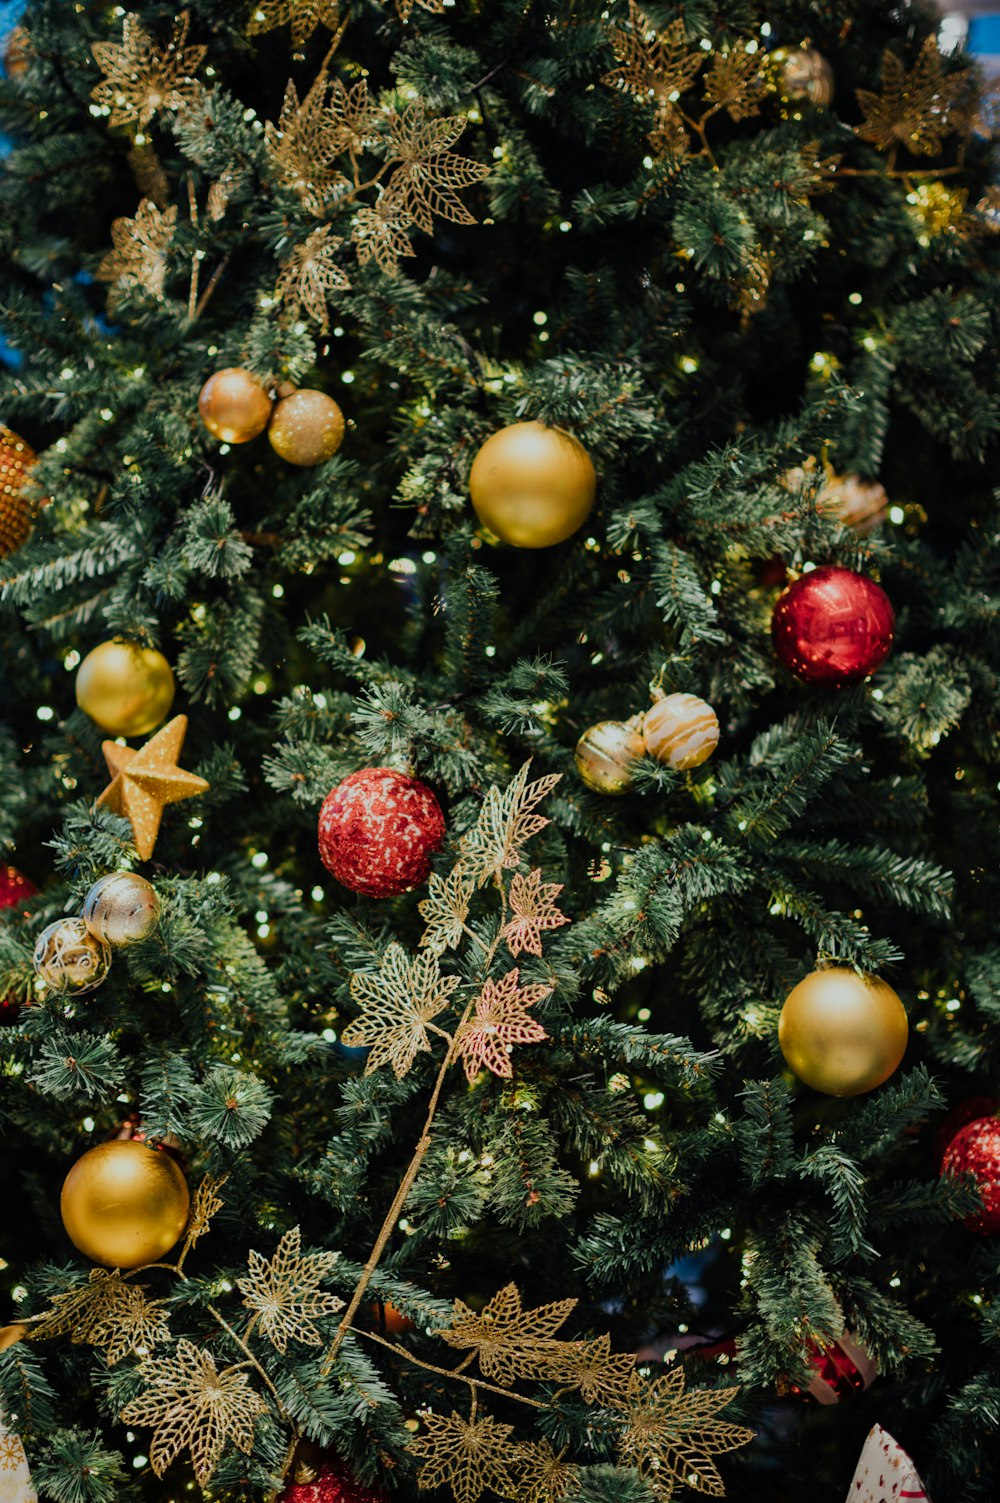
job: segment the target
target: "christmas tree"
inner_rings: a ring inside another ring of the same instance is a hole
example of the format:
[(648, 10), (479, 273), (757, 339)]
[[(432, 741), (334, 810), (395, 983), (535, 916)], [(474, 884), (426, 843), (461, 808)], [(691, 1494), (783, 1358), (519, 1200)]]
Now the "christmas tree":
[(659, 1503), (688, 1494), (841, 1503), (869, 1429), (884, 1424), (939, 1500), (993, 1499), (1000, 1404), (997, 1109), (1000, 543), (996, 502), (1000, 240), (987, 102), (969, 58), (939, 50), (934, 10), (919, 2), (480, 0), (24, 0), (4, 9), (0, 185), (0, 821), (2, 1145), (0, 1472), (55, 1503), (259, 1499)]

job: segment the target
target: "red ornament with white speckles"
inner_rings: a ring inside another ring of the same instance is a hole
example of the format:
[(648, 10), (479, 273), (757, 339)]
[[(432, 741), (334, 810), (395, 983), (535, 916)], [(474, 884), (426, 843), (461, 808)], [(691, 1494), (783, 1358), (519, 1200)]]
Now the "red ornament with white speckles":
[(342, 1465), (324, 1461), (317, 1466), (303, 1465), (297, 1469), (295, 1479), (287, 1485), (280, 1496), (279, 1503), (386, 1503), (385, 1494), (363, 1486), (350, 1476)]
[(319, 814), (319, 853), (325, 866), (339, 882), (356, 893), (378, 898), (396, 895), (422, 883), (429, 873), (432, 855), (442, 844), (445, 832), (444, 815), (431, 789), (417, 779), (389, 768), (366, 768), (350, 775), (328, 795)]
[(981, 1210), (965, 1218), (965, 1226), (984, 1235), (997, 1235), (1000, 1231), (1000, 1117), (990, 1116), (969, 1123), (955, 1135), (945, 1152), (941, 1168), (942, 1175), (970, 1174), (974, 1177), (982, 1200)]
[[(0, 864), (0, 910), (13, 907), (35, 895), (38, 890), (31, 881), (13, 866)], [(0, 997), (0, 1023), (13, 1022), (18, 1013), (20, 1005), (16, 994), (12, 994), (7, 997)]]

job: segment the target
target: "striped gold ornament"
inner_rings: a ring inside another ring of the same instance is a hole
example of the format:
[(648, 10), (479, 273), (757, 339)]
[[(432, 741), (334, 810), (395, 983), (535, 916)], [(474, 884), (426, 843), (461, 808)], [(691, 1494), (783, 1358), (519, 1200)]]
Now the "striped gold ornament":
[(694, 694), (674, 693), (658, 700), (644, 716), (642, 730), (646, 751), (657, 760), (677, 770), (686, 770), (700, 765), (710, 757), (718, 744), (720, 733), (718, 720), (712, 707)]
[(643, 739), (633, 719), (628, 722), (604, 721), (591, 726), (580, 739), (575, 750), (576, 767), (583, 782), (594, 791), (614, 795), (623, 794), (631, 784), (633, 763), (646, 754)]

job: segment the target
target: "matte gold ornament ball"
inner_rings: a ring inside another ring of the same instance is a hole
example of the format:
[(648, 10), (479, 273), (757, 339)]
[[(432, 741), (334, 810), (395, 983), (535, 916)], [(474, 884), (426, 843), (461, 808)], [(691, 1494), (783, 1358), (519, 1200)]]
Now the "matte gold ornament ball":
[(588, 729), (578, 742), (575, 751), (576, 767), (583, 782), (595, 792), (612, 795), (625, 794), (632, 781), (632, 770), (635, 762), (646, 754), (643, 738), (633, 723), (608, 720), (598, 723)]
[(908, 1022), (904, 1006), (895, 991), (877, 976), (862, 977), (850, 968), (832, 967), (811, 973), (790, 992), (781, 1011), (778, 1028), (779, 1044), (786, 1061), (799, 1080), (823, 1093), (841, 1097), (862, 1094), (882, 1084), (896, 1071), (904, 1056), (908, 1035)]
[(298, 466), (311, 467), (329, 460), (341, 446), (345, 429), (343, 413), (337, 403), (325, 393), (315, 389), (299, 389), (283, 397), (276, 403), (268, 431), (268, 438), (276, 453), (286, 461)]
[(190, 1204), (189, 1190), (179, 1166), (168, 1154), (135, 1140), (115, 1140), (90, 1149), (71, 1168), (62, 1187), (60, 1207), (64, 1228), (77, 1249), (93, 1262), (123, 1269), (139, 1267), (159, 1260), (176, 1244), (187, 1226)]
[(83, 918), (89, 932), (96, 938), (114, 947), (135, 943), (148, 937), (158, 922), (160, 907), (159, 898), (153, 885), (140, 875), (124, 871), (110, 874), (98, 880), (89, 890), (84, 901)]
[(256, 375), (242, 368), (236, 367), (219, 370), (204, 383), (199, 398), (199, 410), (203, 423), (216, 438), (231, 445), (250, 441), (264, 431), (271, 417), (273, 406), (272, 399)]
[(783, 92), (790, 100), (804, 100), (815, 106), (828, 107), (833, 101), (835, 90), (835, 77), (831, 65), (822, 53), (811, 47), (786, 48), (782, 47), (774, 50), (770, 55), (772, 62), (777, 65)]
[(562, 542), (578, 530), (589, 515), (595, 498), (596, 478), (594, 467), (583, 445), (573, 435), (537, 422), (524, 422), (505, 427), (487, 439), (474, 458), (469, 481), (472, 504), (481, 522), (505, 543), (524, 548), (543, 548)]
[(677, 770), (687, 770), (703, 764), (717, 748), (720, 733), (718, 720), (714, 710), (707, 702), (692, 694), (676, 693), (660, 698), (644, 716), (642, 731), (646, 751), (658, 761)]
[(33, 965), (36, 973), (49, 989), (64, 996), (80, 996), (97, 988), (106, 977), (111, 961), (110, 950), (104, 942), (90, 933), (83, 919), (79, 917), (65, 917), (48, 925), (38, 936), (33, 955)]
[(175, 693), (175, 680), (170, 664), (161, 652), (119, 639), (113, 639), (100, 644), (87, 654), (76, 673), (76, 703), (101, 729), (115, 736), (135, 737), (146, 734), (162, 722), (170, 711)]

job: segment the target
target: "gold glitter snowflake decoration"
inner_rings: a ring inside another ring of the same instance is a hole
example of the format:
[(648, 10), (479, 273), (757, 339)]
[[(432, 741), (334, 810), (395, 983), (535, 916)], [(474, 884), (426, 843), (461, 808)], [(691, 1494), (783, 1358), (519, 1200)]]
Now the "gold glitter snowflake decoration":
[(107, 77), (92, 90), (92, 98), (101, 108), (109, 111), (110, 123), (115, 126), (134, 126), (141, 130), (163, 109), (176, 110), (193, 101), (196, 96), (195, 74), (207, 50), (205, 46), (186, 44), (190, 20), (188, 12), (182, 12), (175, 22), (171, 39), (165, 47), (160, 48), (135, 15), (125, 15), (121, 43), (99, 42), (92, 45), (94, 58)]
[(529, 783), (530, 764), (526, 762), (504, 792), (492, 785), (484, 801), (475, 828), (463, 837), (460, 846), (462, 863), (471, 878), (480, 886), (499, 877), (504, 870), (517, 867), (520, 860), (520, 847), (549, 824), (549, 820), (535, 812), (537, 806), (560, 781), (561, 774), (550, 774)]
[(865, 115), (864, 121), (856, 128), (859, 136), (884, 151), (902, 147), (917, 155), (935, 155), (941, 150), (944, 137), (953, 130), (952, 111), (967, 91), (968, 69), (945, 77), (936, 41), (933, 35), (927, 38), (912, 69), (908, 71), (897, 55), (887, 48), (883, 55), (880, 93), (860, 89), (856, 91), (858, 102)]
[(187, 1340), (180, 1340), (170, 1358), (148, 1359), (140, 1364), (139, 1371), (148, 1388), (124, 1407), (120, 1417), (124, 1423), (153, 1427), (149, 1456), (154, 1473), (161, 1477), (172, 1462), (185, 1451), (189, 1451), (195, 1479), (200, 1485), (208, 1482), (228, 1442), (249, 1456), (252, 1448), (255, 1421), (268, 1410), (265, 1402), (249, 1385), (248, 1373), (231, 1367), (218, 1372), (214, 1358)]
[(264, 33), (286, 24), (290, 26), (293, 45), (299, 49), (307, 43), (320, 24), (333, 32), (340, 25), (341, 15), (339, 0), (256, 0), (252, 8), (247, 30), (249, 35)]
[(686, 1392), (683, 1368), (677, 1366), (651, 1384), (645, 1384), (636, 1376), (626, 1426), (617, 1446), (621, 1464), (637, 1469), (657, 1498), (666, 1501), (673, 1497), (675, 1489), (685, 1486), (717, 1497), (724, 1496), (724, 1485), (712, 1457), (748, 1444), (755, 1436), (751, 1430), (716, 1418), (717, 1411), (725, 1407), (739, 1392), (738, 1387)]
[(162, 298), (168, 269), (168, 254), (174, 237), (178, 210), (173, 206), (161, 212), (149, 198), (140, 203), (134, 219), (122, 217), (113, 221), (111, 229), (113, 248), (102, 260), (96, 274), (98, 279), (111, 284), (108, 299), (109, 308), (114, 309), (128, 290), (140, 290), (154, 298)]
[(301, 1229), (297, 1227), (284, 1234), (270, 1263), (254, 1250), (249, 1253), (249, 1274), (235, 1282), (244, 1296), (244, 1306), (253, 1313), (258, 1329), (282, 1355), (286, 1353), (289, 1338), (313, 1346), (321, 1343), (322, 1337), (314, 1322), (315, 1318), (334, 1313), (343, 1307), (343, 1299), (318, 1287), (335, 1267), (338, 1255), (333, 1252), (301, 1253)]
[(276, 295), (294, 318), (300, 311), (325, 334), (329, 329), (328, 297), (332, 292), (350, 289), (350, 283), (346, 274), (336, 261), (336, 253), (343, 239), (333, 233), (328, 225), (313, 231), (302, 244), (295, 247), (290, 258), (284, 263), (276, 287)]
[(418, 1472), (418, 1485), (424, 1490), (449, 1485), (457, 1503), (475, 1503), (488, 1488), (504, 1498), (517, 1497), (524, 1464), (523, 1448), (511, 1439), (514, 1427), (498, 1422), (488, 1415), (469, 1420), (454, 1412), (448, 1417), (431, 1413), (421, 1416), (424, 1430), (407, 1448), (422, 1460)]
[(104, 1349), (109, 1367), (134, 1351), (144, 1355), (169, 1338), (164, 1302), (148, 1299), (143, 1285), (124, 1280), (117, 1270), (92, 1269), (88, 1284), (53, 1297), (52, 1307), (31, 1329), (31, 1339), (44, 1339), (68, 1334), (74, 1344), (88, 1343)]
[(392, 111), (388, 120), (392, 159), (399, 162), (388, 181), (384, 201), (391, 216), (401, 221), (410, 221), (426, 233), (432, 232), (434, 216), (459, 224), (475, 223), (474, 217), (457, 196), (457, 191), (482, 180), (490, 171), (486, 166), (450, 150), (466, 128), (467, 117), (457, 116), (427, 119), (422, 100), (407, 105), (402, 112)]
[(513, 916), (501, 933), (513, 957), (526, 953), (539, 957), (543, 954), (541, 934), (571, 922), (555, 905), (555, 899), (562, 890), (562, 884), (544, 883), (540, 869), (533, 869), (527, 876), (517, 873), (511, 881), (509, 900)]
[(578, 1302), (572, 1298), (540, 1306), (532, 1310), (522, 1310), (520, 1293), (512, 1282), (497, 1292), (478, 1314), (457, 1298), (454, 1304), (451, 1326), (437, 1333), (446, 1344), (456, 1349), (474, 1352), (484, 1376), (504, 1386), (509, 1386), (518, 1378), (540, 1378), (548, 1375), (553, 1360), (566, 1343), (553, 1339)]
[(471, 1084), (483, 1066), (499, 1077), (510, 1078), (514, 1072), (507, 1049), (515, 1045), (545, 1041), (548, 1036), (541, 1024), (525, 1010), (551, 994), (553, 987), (544, 985), (519, 986), (519, 968), (514, 968), (498, 982), (487, 979), (477, 1000), (473, 1016), (463, 1025), (457, 1041), (457, 1054), (462, 1060), (467, 1078)]
[(391, 943), (386, 949), (379, 970), (373, 973), (355, 972), (351, 980), (351, 993), (362, 1008), (360, 1016), (348, 1024), (342, 1035), (342, 1042), (349, 1047), (370, 1047), (365, 1073), (369, 1074), (387, 1063), (400, 1079), (408, 1073), (418, 1052), (429, 1050), (428, 1024), (446, 1008), (460, 979), (441, 975), (436, 957), (425, 952), (412, 959), (398, 943)]

